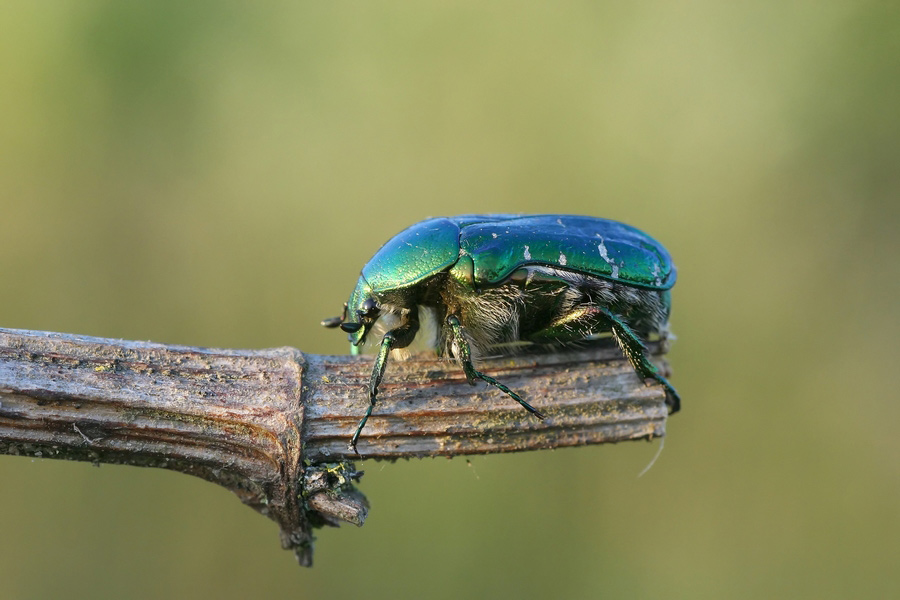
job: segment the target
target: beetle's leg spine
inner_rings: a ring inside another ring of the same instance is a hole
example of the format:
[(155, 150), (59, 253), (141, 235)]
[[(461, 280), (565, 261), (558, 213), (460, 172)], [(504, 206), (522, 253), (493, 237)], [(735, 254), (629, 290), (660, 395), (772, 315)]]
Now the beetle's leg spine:
[(496, 387), (514, 399), (524, 408), (539, 419), (543, 420), (545, 416), (506, 386), (495, 379), (475, 369), (471, 360), (471, 350), (463, 332), (458, 318), (454, 315), (447, 316), (447, 322), (451, 328), (453, 336), (453, 343), (459, 354), (458, 358), (462, 365), (464, 371), (469, 382), (473, 384), (475, 379), (480, 379)]

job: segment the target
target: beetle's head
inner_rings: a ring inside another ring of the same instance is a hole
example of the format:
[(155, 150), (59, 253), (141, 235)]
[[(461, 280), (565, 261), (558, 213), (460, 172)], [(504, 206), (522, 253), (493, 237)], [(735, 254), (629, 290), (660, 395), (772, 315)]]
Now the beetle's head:
[(344, 306), (343, 315), (339, 318), (326, 319), (322, 324), (328, 327), (339, 327), (348, 334), (348, 338), (352, 345), (352, 352), (356, 354), (359, 348), (364, 342), (367, 334), (371, 329), (381, 312), (379, 304), (371, 287), (365, 277), (361, 276), (349, 300)]

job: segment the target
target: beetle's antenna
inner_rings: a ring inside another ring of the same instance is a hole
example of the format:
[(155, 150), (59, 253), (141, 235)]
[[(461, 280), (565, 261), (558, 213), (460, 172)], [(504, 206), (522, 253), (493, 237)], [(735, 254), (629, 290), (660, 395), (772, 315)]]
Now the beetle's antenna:
[(335, 328), (339, 326), (347, 320), (348, 304), (344, 303), (342, 315), (339, 317), (333, 317), (325, 319), (321, 321), (321, 325), (330, 328)]
[(342, 317), (331, 317), (321, 321), (321, 325), (328, 328), (335, 328), (339, 326), (342, 322)]

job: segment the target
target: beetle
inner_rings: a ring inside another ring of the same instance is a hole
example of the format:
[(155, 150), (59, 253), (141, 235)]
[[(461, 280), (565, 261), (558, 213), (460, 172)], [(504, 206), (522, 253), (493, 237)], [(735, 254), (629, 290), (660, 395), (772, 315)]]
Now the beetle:
[(489, 214), (433, 218), (415, 224), (393, 237), (366, 263), (341, 316), (321, 321), (325, 327), (339, 327), (348, 334), (352, 354), (359, 354), (364, 347), (377, 345), (377, 353), (368, 391), (369, 405), (348, 445), (355, 453), (358, 439), (375, 405), (390, 351), (406, 348), (418, 337), (428, 337), (423, 343), (441, 355), (455, 357), (471, 385), (477, 378), (500, 389), (538, 419), (545, 417), (515, 392), (474, 367), (473, 359), (486, 356), (510, 355), (530, 350), (551, 351), (590, 343), (610, 334), (641, 378), (663, 384), (670, 414), (680, 410), (680, 396), (648, 357), (645, 341), (653, 338), (666, 339), (676, 269), (665, 247), (638, 229), (615, 221), (590, 216)]

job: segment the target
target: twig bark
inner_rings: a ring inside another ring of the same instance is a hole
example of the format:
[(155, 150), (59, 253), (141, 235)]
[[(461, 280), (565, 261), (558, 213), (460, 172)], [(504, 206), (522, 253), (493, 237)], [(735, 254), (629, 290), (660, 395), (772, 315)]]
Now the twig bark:
[(0, 328), (0, 453), (167, 468), (201, 477), (233, 490), (245, 503), (279, 523), (284, 548), (294, 549), (301, 564), (312, 564), (312, 527), (342, 520), (361, 525), (369, 506), (351, 484), (361, 476), (348, 461), (358, 458), (395, 458), (513, 451), (663, 437), (667, 413), (662, 386), (643, 384), (616, 348), (601, 348), (573, 354), (538, 355), (480, 362), (480, 368), (514, 388), (548, 416), (540, 422), (500, 392), (484, 385), (468, 386), (461, 369), (446, 361), (422, 358), (389, 362), (378, 405), (360, 440), (358, 457), (346, 445), (366, 406), (371, 358), (311, 355), (289, 348), (256, 351), (205, 349)]

